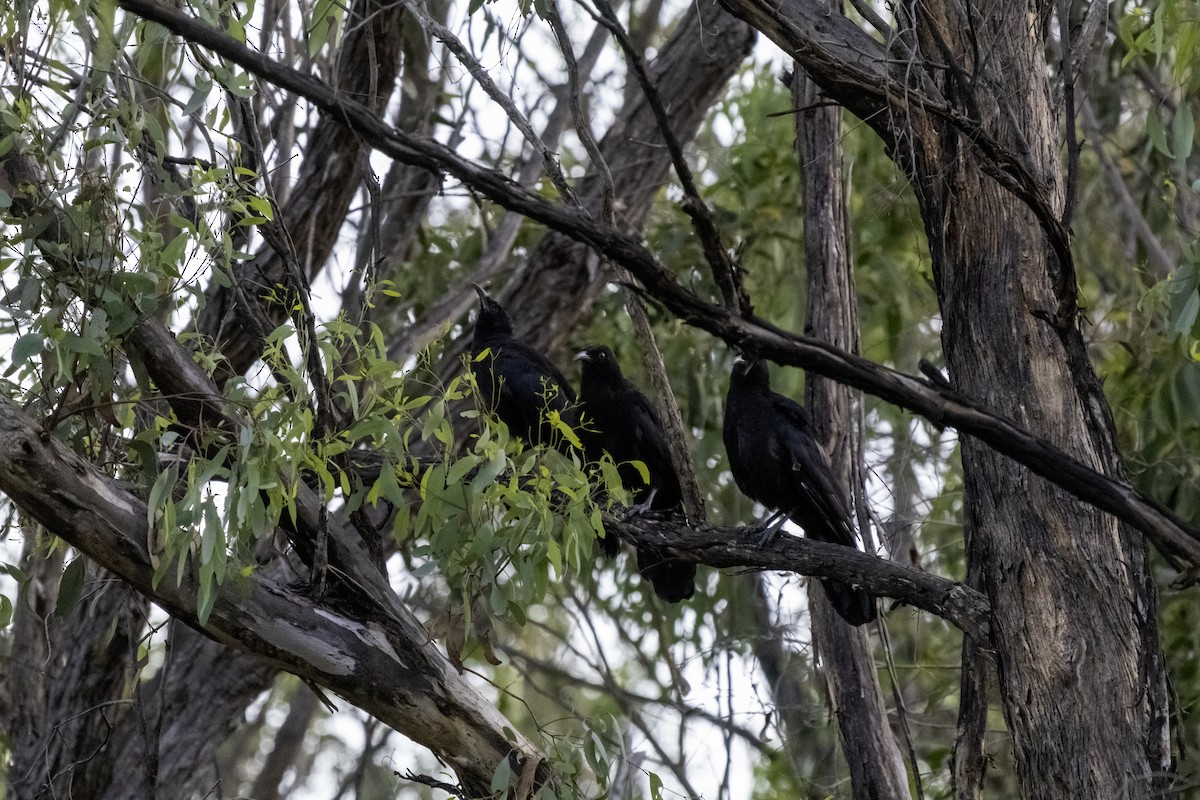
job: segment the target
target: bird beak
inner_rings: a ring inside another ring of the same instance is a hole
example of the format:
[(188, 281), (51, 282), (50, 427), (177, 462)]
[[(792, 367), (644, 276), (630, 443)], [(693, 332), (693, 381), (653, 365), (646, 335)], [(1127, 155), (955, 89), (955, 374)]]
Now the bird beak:
[(584, 350), (579, 352), (573, 357), (572, 361), (590, 361), (591, 357), (587, 350)]
[(485, 301), (490, 297), (483, 287), (476, 283), (472, 282), (471, 285), (475, 290), (479, 297), (481, 302)]

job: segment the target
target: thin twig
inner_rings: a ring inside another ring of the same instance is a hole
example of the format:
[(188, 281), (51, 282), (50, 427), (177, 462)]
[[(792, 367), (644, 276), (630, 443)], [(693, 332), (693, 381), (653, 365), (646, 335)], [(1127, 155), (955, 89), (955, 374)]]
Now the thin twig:
[(1080, 107), (1081, 117), (1085, 135), (1096, 155), (1113, 199), (1133, 230), (1135, 236), (1145, 250), (1152, 275), (1159, 279), (1165, 279), (1176, 266), (1176, 260), (1167, 250), (1146, 218), (1126, 183), (1120, 169), (1105, 148), (1105, 137), (1090, 101), (1085, 98)]
[[(724, 731), (736, 736), (752, 748), (764, 755), (770, 755), (773, 751), (758, 735), (746, 728), (700, 707), (689, 705), (679, 700), (667, 699), (634, 692), (619, 684), (610, 669), (598, 670), (600, 681), (592, 681), (565, 669), (555, 662), (539, 659), (502, 642), (497, 642), (496, 647), (511, 659), (521, 661), (525, 666), (545, 673), (560, 681), (568, 681), (578, 687), (612, 695), (620, 695), (630, 702), (645, 705), (656, 705), (673, 710), (683, 718), (701, 719)], [(548, 627), (543, 627), (546, 632), (554, 632)]]
[[(333, 430), (330, 383), (322, 362), (311, 299), (311, 289), (306, 272), (300, 267), (296, 249), (277, 200), (254, 110), (248, 99), (230, 94), (230, 98), (240, 109), (250, 141), (243, 144), (252, 149), (258, 164), (264, 194), (271, 207), (273, 219), (266, 220), (260, 227), (263, 237), (282, 260), (292, 295), (282, 300), (294, 323), (307, 375), (312, 385), (315, 413), (312, 437), (314, 442), (323, 442)], [(313, 569), (313, 590), (319, 597), (325, 593), (328, 570), (328, 503), (320, 503)]]
[(421, 774), (415, 774), (410, 770), (403, 774), (398, 771), (393, 771), (393, 774), (397, 777), (444, 791), (456, 797), (463, 798), (463, 800), (470, 800), (470, 796), (462, 786), (457, 784), (453, 784), (438, 780), (430, 776)]
[(634, 74), (653, 113), (668, 151), (685, 196), (683, 207), (693, 221), (693, 225), (722, 294), (725, 306), (737, 313), (748, 311), (750, 307), (738, 270), (722, 241), (710, 211), (701, 197), (679, 141), (671, 129), (666, 110), (656, 88), (646, 72), (643, 61), (607, 0), (593, 0), (597, 11), (583, 6), (596, 20), (608, 28), (621, 47), (629, 67)]
[(544, 14), (558, 43), (566, 65), (568, 78), (568, 101), (576, 131), (601, 182), (601, 217), (609, 226), (615, 226), (613, 217), (614, 193), (612, 173), (598, 146), (590, 129), (590, 125), (581, 103), (580, 75), (570, 38), (563, 23), (556, 0), (548, 0)]
[(563, 172), (556, 156), (543, 141), (509, 96), (499, 89), (484, 68), (465, 45), (447, 28), (431, 16), (425, 7), (424, 0), (400, 0), (426, 31), (444, 43), (480, 85), (492, 100), (498, 104), (536, 152), (540, 153), (548, 176), (563, 200), (570, 205), (579, 204)]
[(875, 622), (880, 635), (882, 647), (890, 679), (890, 683), (896, 710), (897, 719), (900, 725), (902, 736), (911, 767), (911, 771), (918, 800), (924, 800), (923, 784), (920, 772), (920, 762), (916, 753), (907, 709), (896, 669), (886, 617), (880, 615)]

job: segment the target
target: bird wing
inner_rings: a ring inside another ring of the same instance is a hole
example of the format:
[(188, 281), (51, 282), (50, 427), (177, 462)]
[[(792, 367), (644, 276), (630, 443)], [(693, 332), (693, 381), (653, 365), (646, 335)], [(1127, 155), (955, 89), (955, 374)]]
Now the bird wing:
[(768, 435), (775, 423), (770, 417), (771, 409), (762, 398), (736, 382), (732, 382), (727, 397), (723, 426), (723, 438), (730, 468), (736, 484), (747, 497), (774, 509), (776, 500), (770, 465), (784, 463), (777, 457), (783, 454), (772, 452), (772, 442)]
[(785, 463), (790, 463), (800, 482), (801, 497), (792, 515), (810, 538), (856, 547), (849, 502), (842, 486), (834, 479), (827, 456), (817, 439), (812, 425), (803, 407), (788, 398), (777, 395), (773, 404), (775, 411), (788, 423), (778, 427), (781, 439), (776, 445), (787, 454)]
[(575, 393), (564, 374), (539, 352), (515, 339), (493, 348), (494, 353), (492, 367), (497, 377), (503, 378), (502, 392), (513, 398), (540, 408), (545, 407), (560, 411), (575, 403)]
[[(605, 451), (619, 464), (624, 485), (634, 492), (636, 502), (643, 502), (651, 489), (655, 490), (652, 508), (659, 510), (677, 508), (681, 502), (681, 490), (661, 419), (655, 407), (635, 385), (620, 376), (604, 375), (585, 378), (582, 390), (585, 416), (594, 420), (595, 435), (587, 440), (593, 449), (588, 458), (598, 459)], [(649, 482), (645, 485), (640, 474), (627, 462), (642, 461), (649, 474)]]
[(515, 435), (543, 439), (550, 435), (543, 419), (547, 410), (562, 413), (570, 425), (576, 423), (570, 411), (576, 406), (575, 392), (561, 371), (535, 349), (514, 339), (488, 341), (484, 345), (491, 354), (476, 364), (475, 369), (482, 399), (508, 426)]
[(682, 493), (676, 469), (671, 454), (664, 426), (657, 411), (651, 402), (636, 388), (630, 387), (631, 391), (627, 392), (629, 422), (635, 444), (636, 459), (645, 462), (650, 478), (649, 485), (656, 490), (653, 505), (654, 509), (668, 509), (678, 507), (682, 501)]

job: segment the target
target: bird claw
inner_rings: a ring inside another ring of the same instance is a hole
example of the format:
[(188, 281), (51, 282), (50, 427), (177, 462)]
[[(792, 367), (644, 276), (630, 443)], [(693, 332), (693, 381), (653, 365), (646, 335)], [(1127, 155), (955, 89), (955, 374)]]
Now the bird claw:
[(778, 533), (780, 528), (780, 524), (774, 524), (764, 523), (761, 530), (758, 533), (758, 537), (756, 541), (756, 546), (761, 548), (767, 545), (775, 538)]
[(762, 547), (770, 543), (776, 536), (788, 518), (786, 512), (779, 511), (775, 513), (762, 523), (758, 531), (758, 537), (756, 541), (756, 547)]
[(642, 502), (629, 507), (627, 516), (639, 516), (651, 510), (657, 492), (657, 488), (652, 488), (648, 497)]

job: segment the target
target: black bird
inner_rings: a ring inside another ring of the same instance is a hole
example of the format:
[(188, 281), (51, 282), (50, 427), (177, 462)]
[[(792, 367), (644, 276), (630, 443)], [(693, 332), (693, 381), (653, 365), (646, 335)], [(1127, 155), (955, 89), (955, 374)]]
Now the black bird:
[[(558, 412), (562, 420), (573, 427), (577, 420), (576, 394), (563, 373), (536, 349), (514, 338), (512, 322), (505, 309), (480, 286), (473, 284), (480, 300), (480, 311), (475, 325), (472, 349), (472, 367), (484, 406), (505, 422), (512, 434), (524, 438), (529, 444), (541, 443), (567, 449), (567, 438), (548, 421), (549, 412)], [(479, 359), (485, 349), (489, 355)]]
[[(827, 456), (818, 441), (804, 407), (771, 390), (767, 363), (737, 359), (734, 363), (725, 412), (723, 435), (733, 476), (739, 488), (746, 496), (792, 519), (805, 530), (807, 537), (856, 548), (849, 502), (843, 489), (833, 478)], [(833, 608), (851, 625), (860, 625), (876, 618), (874, 596), (841, 581), (823, 580), (822, 584)]]
[[(596, 462), (607, 452), (616, 464), (623, 486), (632, 493), (634, 501), (644, 509), (682, 511), (682, 493), (661, 420), (654, 406), (636, 386), (624, 378), (612, 350), (605, 346), (592, 346), (578, 353), (574, 358), (581, 361), (580, 399), (582, 406), (581, 436), (587, 458)], [(693, 596), (696, 564), (678, 559), (662, 557), (652, 551), (638, 549), (638, 568), (643, 578), (652, 583), (658, 596), (668, 602), (679, 602)], [(612, 536), (603, 539), (605, 553), (611, 557), (617, 554), (619, 542)], [(649, 484), (645, 482), (632, 461), (642, 461), (648, 470)]]

